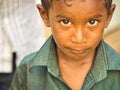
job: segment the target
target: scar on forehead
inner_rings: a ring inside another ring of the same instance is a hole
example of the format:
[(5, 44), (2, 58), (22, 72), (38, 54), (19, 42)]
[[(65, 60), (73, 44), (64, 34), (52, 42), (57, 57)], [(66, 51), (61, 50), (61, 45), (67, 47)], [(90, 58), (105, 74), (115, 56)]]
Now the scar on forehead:
[[(55, 0), (57, 1), (61, 1), (59, 2), (63, 3), (68, 6), (73, 6), (71, 5), (75, 2), (73, 1), (78, 1), (85, 2), (87, 0)], [(104, 5), (105, 1), (106, 0), (97, 0), (95, 1), (102, 2), (103, 2)]]
[[(78, 1), (76, 0), (55, 0), (58, 1), (64, 2), (65, 5), (70, 6), (72, 5), (74, 1)], [(78, 0), (82, 2), (87, 1), (85, 0)]]

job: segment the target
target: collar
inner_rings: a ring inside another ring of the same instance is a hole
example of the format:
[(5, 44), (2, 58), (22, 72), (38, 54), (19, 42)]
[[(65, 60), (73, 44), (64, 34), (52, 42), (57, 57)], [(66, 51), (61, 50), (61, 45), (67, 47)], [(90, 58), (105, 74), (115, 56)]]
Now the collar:
[(96, 53), (96, 55), (95, 60), (91, 69), (91, 72), (94, 77), (95, 81), (97, 81), (97, 82), (103, 79), (107, 76), (107, 72), (108, 66), (107, 67), (108, 64), (106, 55), (103, 41), (101, 41), (97, 48)]
[(97, 48), (95, 60), (91, 69), (91, 72), (94, 77), (96, 82), (98, 82), (103, 79), (107, 76), (107, 71), (112, 70), (120, 70), (120, 55), (115, 51), (108, 45), (102, 40), (101, 41)]
[(37, 53), (35, 57), (34, 57), (32, 61), (31, 59), (30, 65), (30, 69), (32, 69), (32, 67), (37, 66), (43, 66), (47, 67), (49, 72), (55, 76), (58, 77), (59, 75), (59, 70), (58, 65), (56, 51), (56, 47), (55, 49), (56, 45), (54, 41), (52, 36), (50, 36), (46, 42), (42, 47)]
[(49, 37), (49, 38), (46, 42), (42, 47), (43, 48), (39, 48), (41, 49), (37, 52), (35, 57), (31, 60), (30, 65), (30, 69), (35, 66), (47, 66), (49, 56), (51, 43), (52, 39), (52, 37)]

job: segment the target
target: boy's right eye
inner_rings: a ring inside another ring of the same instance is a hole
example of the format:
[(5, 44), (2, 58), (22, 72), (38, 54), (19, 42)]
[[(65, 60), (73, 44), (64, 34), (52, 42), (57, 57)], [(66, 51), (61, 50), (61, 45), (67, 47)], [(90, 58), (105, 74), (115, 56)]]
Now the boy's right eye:
[(72, 23), (68, 20), (61, 20), (60, 23), (65, 26), (68, 26)]

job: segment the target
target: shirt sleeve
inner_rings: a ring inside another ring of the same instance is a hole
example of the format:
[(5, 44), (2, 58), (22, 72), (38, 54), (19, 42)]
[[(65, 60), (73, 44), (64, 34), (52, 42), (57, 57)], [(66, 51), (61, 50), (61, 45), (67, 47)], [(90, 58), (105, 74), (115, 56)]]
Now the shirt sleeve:
[(24, 58), (21, 63), (17, 68), (14, 75), (13, 80), (10, 87), (10, 90), (27, 90), (27, 62), (28, 64), (31, 59), (32, 61), (32, 59), (36, 54), (37, 53), (33, 53), (29, 55)]
[(15, 75), (14, 73), (14, 78), (13, 79), (9, 90), (27, 90), (26, 79), (24, 74), (23, 76), (23, 73), (20, 69), (19, 71), (19, 66), (16, 70)]

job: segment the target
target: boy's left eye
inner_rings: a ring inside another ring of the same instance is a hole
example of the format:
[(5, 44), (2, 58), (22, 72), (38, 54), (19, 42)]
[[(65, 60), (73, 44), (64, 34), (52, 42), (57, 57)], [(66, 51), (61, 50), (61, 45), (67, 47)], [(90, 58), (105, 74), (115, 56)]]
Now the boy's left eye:
[(68, 20), (61, 20), (60, 23), (65, 26), (68, 26), (72, 23)]
[(87, 24), (90, 26), (95, 26), (99, 23), (98, 22), (97, 20), (89, 20), (89, 22)]

